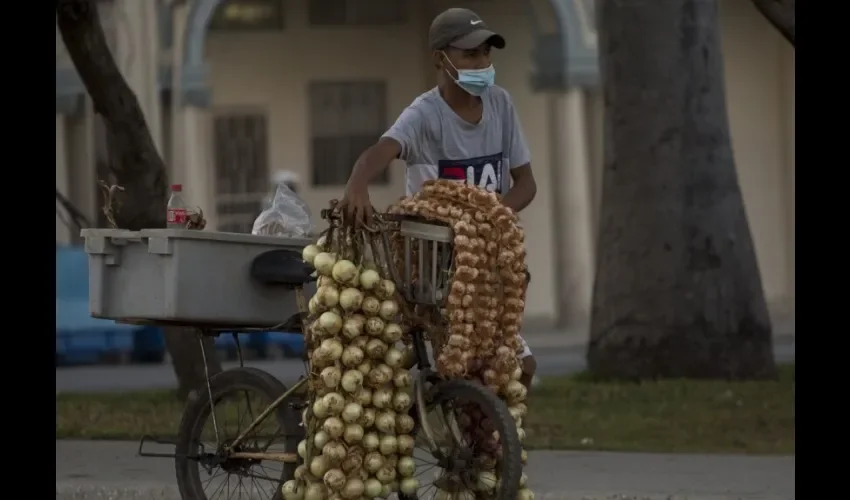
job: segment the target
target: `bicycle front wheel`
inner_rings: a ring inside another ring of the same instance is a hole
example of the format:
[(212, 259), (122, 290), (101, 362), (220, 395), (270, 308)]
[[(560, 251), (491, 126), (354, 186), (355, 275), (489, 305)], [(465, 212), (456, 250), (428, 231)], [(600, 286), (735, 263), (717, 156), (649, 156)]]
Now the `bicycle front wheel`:
[[(183, 500), (208, 500), (242, 498), (250, 499), (257, 498), (280, 500), (282, 483), (291, 478), (294, 465), (286, 464), (277, 461), (228, 458), (222, 447), (228, 446), (276, 399), (286, 391), (284, 385), (268, 373), (252, 368), (238, 368), (219, 373), (209, 379), (213, 405), (206, 388), (199, 390), (197, 399), (188, 403), (181, 422), (177, 439), (175, 467), (179, 492)], [(261, 453), (296, 453), (297, 441), (288, 437), (297, 434), (298, 429), (287, 428), (298, 424), (297, 411), (290, 408), (289, 401), (284, 401), (236, 447), (234, 451)]]
[[(436, 383), (427, 393), (426, 422), (420, 422), (419, 433), (423, 433), (421, 426), (426, 425), (430, 427), (436, 444), (440, 450), (439, 457), (428, 448), (421, 437), (417, 438), (417, 448), (416, 452), (418, 491), (413, 494), (399, 493), (399, 500), (420, 500), (446, 498), (467, 498), (462, 492), (474, 493), (474, 498), (493, 500), (516, 500), (522, 473), (522, 448), (515, 423), (505, 403), (493, 392), (479, 383), (466, 380), (451, 380)], [(493, 430), (498, 436), (497, 440), (481, 439), (482, 433), (476, 434), (468, 431), (468, 421), (471, 415), (480, 422), (486, 422), (487, 431), (483, 433), (492, 436)], [(496, 473), (498, 481), (482, 480), (490, 470)], [(494, 457), (498, 457), (494, 471), (493, 466)]]

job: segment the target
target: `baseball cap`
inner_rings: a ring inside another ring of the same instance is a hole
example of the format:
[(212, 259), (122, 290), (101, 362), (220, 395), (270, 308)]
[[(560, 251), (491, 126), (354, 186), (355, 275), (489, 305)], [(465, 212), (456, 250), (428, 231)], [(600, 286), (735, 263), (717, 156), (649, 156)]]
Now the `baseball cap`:
[(503, 49), (506, 44), (505, 39), (500, 35), (490, 30), (484, 21), (473, 11), (463, 8), (450, 8), (437, 16), (433, 21), (429, 30), (429, 45), (432, 50), (437, 50), (449, 46), (461, 49), (473, 49), (486, 42), (498, 49)]

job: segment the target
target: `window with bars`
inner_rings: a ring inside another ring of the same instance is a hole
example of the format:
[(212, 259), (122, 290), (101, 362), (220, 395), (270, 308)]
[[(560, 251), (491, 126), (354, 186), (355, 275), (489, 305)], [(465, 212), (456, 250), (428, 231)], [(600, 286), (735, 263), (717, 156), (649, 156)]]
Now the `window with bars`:
[(280, 30), (284, 29), (284, 0), (224, 0), (216, 9), (210, 22), (210, 29), (217, 31), (257, 31)]
[(219, 231), (245, 233), (249, 233), (258, 214), (262, 211), (264, 202), (269, 195), (268, 136), (266, 115), (261, 113), (216, 113), (213, 122), (213, 135), (216, 190), (216, 205)]
[[(387, 124), (386, 83), (382, 81), (361, 81), (357, 82), (312, 82), (309, 87), (309, 95), (311, 130), (312, 181), (314, 186), (338, 186), (346, 184), (356, 160), (363, 151), (374, 144), (386, 130)], [(386, 185), (389, 181), (389, 169), (385, 169), (381, 175), (372, 182)]]
[(403, 24), (407, 22), (407, 8), (410, 2), (399, 0), (308, 0), (308, 17), (310, 25), (319, 26), (337, 26), (352, 25), (356, 26), (373, 25), (380, 26), (384, 25)]

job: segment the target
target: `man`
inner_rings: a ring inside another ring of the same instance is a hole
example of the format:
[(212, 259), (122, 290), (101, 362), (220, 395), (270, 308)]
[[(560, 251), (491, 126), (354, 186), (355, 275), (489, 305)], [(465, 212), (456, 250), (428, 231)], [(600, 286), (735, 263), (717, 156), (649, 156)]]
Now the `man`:
[[(408, 195), (419, 191), (425, 181), (439, 178), (471, 183), (500, 195), (503, 204), (517, 212), (529, 205), (536, 195), (536, 185), (530, 163), (530, 154), (512, 101), (506, 90), (494, 85), (495, 71), (491, 62), (491, 48), (503, 49), (506, 44), (504, 38), (490, 29), (478, 15), (468, 9), (450, 8), (436, 17), (429, 30), (429, 42), (439, 86), (424, 93), (405, 109), (395, 123), (376, 144), (365, 151), (356, 162), (340, 205), (349, 219), (359, 224), (368, 223), (373, 215), (367, 185), (397, 157), (407, 162), (406, 191)], [(524, 340), (522, 344), (523, 383), (529, 388), (536, 369), (536, 362)]]

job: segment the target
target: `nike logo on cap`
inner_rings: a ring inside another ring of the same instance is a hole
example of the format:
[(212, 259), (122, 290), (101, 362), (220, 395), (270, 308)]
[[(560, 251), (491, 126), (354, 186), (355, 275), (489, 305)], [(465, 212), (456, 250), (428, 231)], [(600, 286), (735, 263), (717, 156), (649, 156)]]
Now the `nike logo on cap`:
[(479, 20), (471, 20), (470, 23), (472, 25), (476, 25), (481, 23), (483, 21)]

